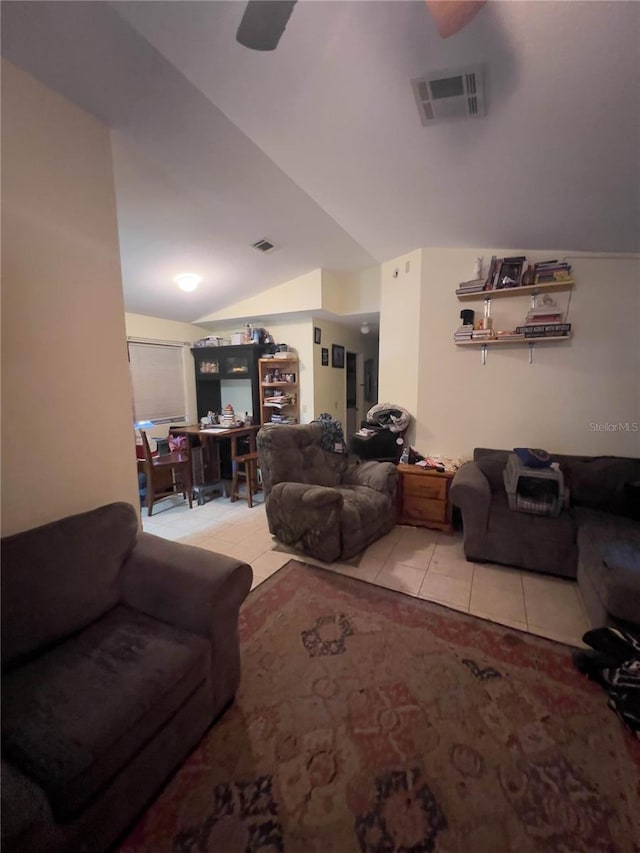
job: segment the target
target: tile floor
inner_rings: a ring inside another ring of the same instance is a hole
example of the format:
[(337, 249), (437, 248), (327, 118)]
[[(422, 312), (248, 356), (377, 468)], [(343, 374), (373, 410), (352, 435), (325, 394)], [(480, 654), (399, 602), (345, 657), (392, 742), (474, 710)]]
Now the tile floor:
[[(505, 625), (576, 646), (583, 646), (581, 637), (590, 627), (576, 582), (490, 564), (471, 564), (464, 559), (461, 533), (446, 534), (421, 528), (399, 527), (370, 546), (362, 556), (357, 567), (342, 563), (326, 564), (301, 554), (300, 559), (323, 568), (431, 601)], [(190, 510), (181, 498), (166, 500), (156, 505), (151, 519), (143, 509), (143, 529), (148, 532), (236, 557), (251, 564), (254, 572), (254, 588), (296, 555), (274, 550), (275, 541), (269, 533), (263, 503), (258, 503), (251, 510), (243, 500), (231, 504), (228, 498), (217, 498)]]

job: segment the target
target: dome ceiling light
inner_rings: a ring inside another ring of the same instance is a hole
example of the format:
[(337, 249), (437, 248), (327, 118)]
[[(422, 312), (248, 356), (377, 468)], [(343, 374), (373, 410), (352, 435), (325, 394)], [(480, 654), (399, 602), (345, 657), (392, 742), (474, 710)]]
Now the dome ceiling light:
[(184, 273), (175, 277), (174, 281), (178, 284), (179, 288), (187, 292), (194, 291), (202, 280), (200, 275), (193, 273)]

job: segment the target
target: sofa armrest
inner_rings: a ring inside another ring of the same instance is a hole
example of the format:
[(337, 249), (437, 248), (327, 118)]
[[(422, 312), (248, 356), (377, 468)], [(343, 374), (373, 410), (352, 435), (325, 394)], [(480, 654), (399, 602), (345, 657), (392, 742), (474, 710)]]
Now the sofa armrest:
[(48, 849), (53, 839), (54, 831), (54, 821), (48, 800), (43, 790), (32, 779), (25, 775), (3, 756), (1, 763), (1, 812), (2, 816), (1, 833), (3, 851), (17, 851)]
[(216, 717), (233, 699), (240, 680), (240, 656), (238, 622), (240, 606), (250, 591), (253, 576), (251, 567), (240, 560), (185, 544), (166, 540), (151, 534), (141, 533), (131, 556), (121, 570), (121, 598), (124, 603), (162, 621), (207, 638), (211, 641), (210, 671), (212, 719)]
[(240, 560), (193, 546), (167, 540), (149, 533), (140, 533), (135, 548), (121, 571), (121, 598), (126, 604), (151, 616), (188, 631), (210, 638), (216, 622), (232, 614), (236, 620), (239, 608), (250, 590), (253, 576), (251, 567)]
[(395, 494), (397, 485), (397, 469), (392, 463), (386, 462), (370, 461), (348, 467), (342, 479), (343, 484), (367, 486), (376, 490), (387, 494), (393, 498)]
[(491, 490), (489, 482), (475, 462), (467, 462), (461, 466), (455, 475), (450, 488), (450, 499), (453, 505), (458, 506), (462, 513), (464, 533), (464, 551), (467, 558), (485, 559), (486, 537), (491, 500)]
[(487, 479), (475, 462), (468, 462), (463, 464), (454, 476), (450, 490), (450, 496), (452, 503), (464, 510), (465, 506), (474, 507), (478, 501), (489, 504), (491, 497), (490, 485)]

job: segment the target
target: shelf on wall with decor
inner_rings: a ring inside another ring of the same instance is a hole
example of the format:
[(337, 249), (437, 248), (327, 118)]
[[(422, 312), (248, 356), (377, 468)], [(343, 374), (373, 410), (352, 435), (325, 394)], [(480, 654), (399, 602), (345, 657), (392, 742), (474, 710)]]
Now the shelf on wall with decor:
[(260, 407), (261, 425), (272, 423), (299, 423), (299, 361), (297, 357), (275, 358), (259, 358)]
[[(570, 292), (575, 284), (575, 280), (567, 274), (560, 274), (559, 280), (541, 281), (536, 283), (488, 290), (473, 290), (469, 292), (456, 292), (459, 301), (484, 301), (483, 331), (476, 335), (477, 329), (472, 331), (472, 325), (461, 326), (453, 335), (456, 346), (481, 348), (483, 365), (487, 360), (487, 347), (496, 345), (529, 346), (529, 363), (533, 363), (534, 346), (539, 343), (566, 343), (572, 339), (571, 324), (566, 322), (568, 310), (561, 312), (553, 301), (548, 310), (550, 315), (558, 315), (551, 319), (536, 304), (536, 297), (550, 291), (561, 291)], [(531, 315), (539, 314), (540, 319), (537, 323), (528, 319), (512, 333), (504, 332), (492, 332), (491, 301), (495, 298), (521, 297), (526, 296), (530, 297)]]
[(572, 289), (575, 283), (575, 279), (568, 279), (564, 281), (544, 282), (536, 284), (490, 290), (475, 291), (468, 293), (457, 293), (457, 297), (459, 301), (477, 301), (526, 295), (533, 296), (546, 291), (567, 291)]

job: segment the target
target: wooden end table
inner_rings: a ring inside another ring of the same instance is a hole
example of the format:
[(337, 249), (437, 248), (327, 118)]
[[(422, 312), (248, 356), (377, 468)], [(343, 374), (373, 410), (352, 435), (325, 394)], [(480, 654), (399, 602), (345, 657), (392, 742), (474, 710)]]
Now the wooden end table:
[(450, 472), (440, 472), (414, 465), (401, 464), (397, 466), (398, 474), (397, 511), (397, 524), (427, 527), (447, 532), (452, 532), (452, 509), (449, 497), (449, 490), (454, 474)]

